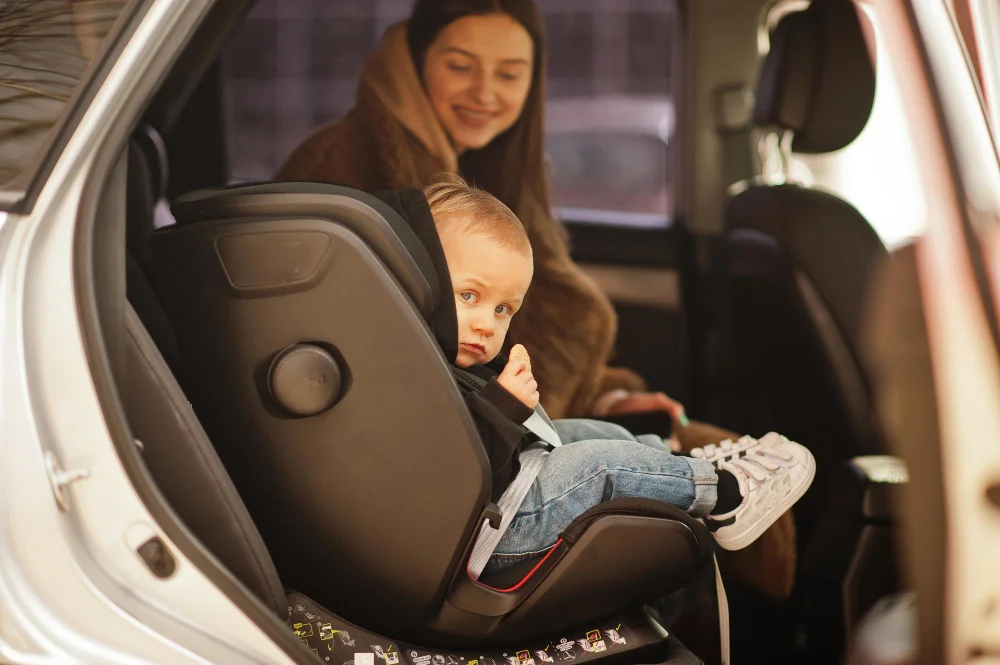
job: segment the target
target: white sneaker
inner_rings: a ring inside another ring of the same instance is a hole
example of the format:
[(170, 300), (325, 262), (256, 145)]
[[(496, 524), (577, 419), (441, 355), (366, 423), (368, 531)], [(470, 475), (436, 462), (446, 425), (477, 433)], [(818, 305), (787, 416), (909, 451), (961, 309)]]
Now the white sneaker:
[(712, 462), (717, 468), (727, 470), (736, 477), (743, 502), (734, 510), (724, 514), (706, 516), (704, 520), (721, 548), (729, 550), (737, 550), (747, 547), (801, 498), (813, 481), (815, 474), (815, 461), (813, 455), (803, 446), (771, 431), (759, 440), (746, 436), (734, 443), (728, 440), (691, 451), (692, 456)]

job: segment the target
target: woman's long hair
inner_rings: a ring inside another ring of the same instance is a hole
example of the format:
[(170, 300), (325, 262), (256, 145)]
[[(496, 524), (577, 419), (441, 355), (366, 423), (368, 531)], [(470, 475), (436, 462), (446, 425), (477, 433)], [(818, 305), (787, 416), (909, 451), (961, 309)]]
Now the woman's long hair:
[(515, 20), (530, 34), (534, 47), (532, 82), (522, 113), (513, 126), (480, 149), (467, 151), (459, 159), (459, 169), (466, 179), (497, 197), (516, 213), (524, 225), (532, 244), (535, 266), (534, 280), (522, 309), (514, 319), (508, 341), (524, 343), (536, 358), (535, 372), (546, 407), (554, 417), (585, 414), (594, 396), (614, 338), (616, 323), (614, 311), (606, 297), (570, 258), (565, 228), (552, 216), (545, 156), (545, 77), (546, 47), (544, 21), (533, 0), (417, 0), (407, 27), (409, 45), (416, 69), (422, 75), (425, 53), (441, 30), (454, 21), (470, 15), (505, 13)]

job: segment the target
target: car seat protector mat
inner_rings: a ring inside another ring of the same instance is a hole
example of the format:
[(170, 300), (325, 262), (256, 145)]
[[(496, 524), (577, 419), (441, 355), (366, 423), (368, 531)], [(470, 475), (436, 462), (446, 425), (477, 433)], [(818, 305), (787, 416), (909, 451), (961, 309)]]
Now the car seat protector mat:
[(527, 640), (504, 649), (488, 647), (478, 651), (457, 651), (425, 648), (396, 642), (367, 632), (329, 613), (301, 594), (293, 593), (288, 596), (288, 624), (298, 637), (325, 662), (341, 665), (354, 665), (356, 655), (373, 653), (376, 665), (544, 665), (549, 664), (568, 665), (601, 660), (602, 664), (623, 660), (651, 662), (648, 647), (667, 647), (669, 634), (640, 610), (621, 614), (602, 620), (595, 620), (580, 629), (544, 639)]

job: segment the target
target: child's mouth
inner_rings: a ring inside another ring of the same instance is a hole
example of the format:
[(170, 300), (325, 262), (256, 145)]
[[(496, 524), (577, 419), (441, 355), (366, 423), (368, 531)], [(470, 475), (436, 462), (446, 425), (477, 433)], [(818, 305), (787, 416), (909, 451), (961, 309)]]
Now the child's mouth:
[(484, 345), (465, 343), (460, 344), (460, 349), (474, 355), (481, 356), (485, 355), (485, 349)]

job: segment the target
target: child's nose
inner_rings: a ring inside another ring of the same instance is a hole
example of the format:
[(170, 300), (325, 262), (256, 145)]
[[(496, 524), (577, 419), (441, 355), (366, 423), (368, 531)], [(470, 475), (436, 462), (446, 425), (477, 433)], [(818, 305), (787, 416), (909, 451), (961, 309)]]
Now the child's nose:
[(487, 336), (491, 336), (494, 334), (495, 326), (494, 316), (490, 315), (478, 314), (475, 319), (473, 326), (476, 331)]

